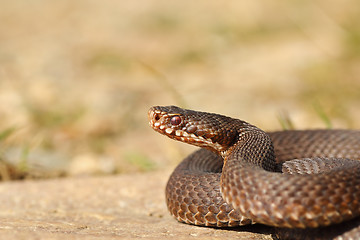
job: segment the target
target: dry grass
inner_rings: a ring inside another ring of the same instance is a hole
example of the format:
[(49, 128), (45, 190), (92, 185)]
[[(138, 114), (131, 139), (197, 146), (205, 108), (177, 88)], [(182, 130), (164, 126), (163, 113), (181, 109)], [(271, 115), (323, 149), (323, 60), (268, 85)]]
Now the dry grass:
[[(173, 104), (220, 113), (244, 119), (268, 130), (282, 128), (311, 128), (324, 127), (345, 128), (359, 128), (360, 66), (360, 14), (357, 1), (351, 0), (342, 3), (323, 1), (259, 2), (219, 1), (174, 2), (155, 0), (139, 3), (135, 1), (59, 1), (32, 0), (28, 1), (2, 1), (0, 12), (0, 124), (1, 145), (0, 162), (13, 165), (22, 175), (31, 176), (41, 172), (40, 176), (48, 176), (92, 174), (107, 174), (144, 171), (164, 168), (175, 163), (193, 149), (154, 134), (147, 126), (147, 109), (152, 105), (168, 105)], [(11, 174), (2, 167), (0, 173), (2, 178), (12, 179)]]

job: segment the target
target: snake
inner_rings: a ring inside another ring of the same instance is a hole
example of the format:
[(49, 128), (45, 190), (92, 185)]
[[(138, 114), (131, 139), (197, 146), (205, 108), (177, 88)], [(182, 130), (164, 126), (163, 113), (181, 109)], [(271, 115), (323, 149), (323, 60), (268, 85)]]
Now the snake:
[(156, 131), (174, 140), (197, 146), (201, 148), (188, 156), (175, 168), (168, 181), (165, 192), (168, 210), (178, 221), (194, 225), (214, 227), (233, 227), (254, 224), (262, 224), (291, 231), (303, 231), (317, 229), (326, 229), (319, 234), (334, 232), (329, 239), (360, 239), (360, 156), (360, 130), (335, 129), (289, 130), (266, 132), (248, 122), (219, 114), (185, 109), (175, 106), (154, 106), (148, 111), (149, 125)]

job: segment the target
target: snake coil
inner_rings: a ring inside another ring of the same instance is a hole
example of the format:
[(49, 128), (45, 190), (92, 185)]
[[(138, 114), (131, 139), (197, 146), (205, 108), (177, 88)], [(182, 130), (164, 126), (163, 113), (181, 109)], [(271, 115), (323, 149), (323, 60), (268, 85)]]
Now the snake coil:
[(331, 238), (343, 234), (351, 239), (360, 238), (360, 228), (358, 222), (360, 211), (360, 155), (360, 130), (311, 130), (266, 132), (244, 121), (216, 114), (185, 109), (173, 106), (150, 108), (148, 115), (151, 128), (162, 134), (179, 141), (203, 147), (182, 161), (171, 175), (166, 188), (166, 199), (169, 211), (180, 221), (191, 224), (216, 227), (228, 227), (259, 223), (281, 228), (300, 229), (325, 228), (330, 225), (337, 225), (343, 222), (356, 222), (352, 228), (343, 228), (333, 234)]

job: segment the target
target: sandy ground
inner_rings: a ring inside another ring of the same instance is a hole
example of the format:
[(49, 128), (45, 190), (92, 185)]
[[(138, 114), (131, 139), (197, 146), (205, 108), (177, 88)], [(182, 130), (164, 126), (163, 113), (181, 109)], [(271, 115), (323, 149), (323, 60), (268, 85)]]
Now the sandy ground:
[(40, 181), (11, 182), (0, 185), (0, 234), (2, 239), (140, 239), (228, 239), (232, 238), (241, 239), (271, 239), (269, 234), (262, 234), (256, 232), (264, 232), (264, 227), (256, 227), (233, 230), (219, 230), (211, 228), (197, 227), (179, 223), (168, 214), (164, 201), (164, 193), (163, 188), (167, 178), (168, 172), (155, 172), (143, 174), (92, 178), (71, 178)]

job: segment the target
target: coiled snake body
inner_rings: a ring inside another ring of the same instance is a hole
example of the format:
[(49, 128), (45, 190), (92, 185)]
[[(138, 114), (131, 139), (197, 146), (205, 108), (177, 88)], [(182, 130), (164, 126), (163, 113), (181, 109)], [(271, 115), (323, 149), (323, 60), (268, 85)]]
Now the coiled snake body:
[[(166, 187), (166, 198), (169, 211), (180, 221), (197, 225), (220, 227), (236, 226), (259, 223), (282, 228), (293, 228), (297, 229), (322, 228), (335, 224), (339, 230), (328, 236), (334, 237), (343, 234), (339, 239), (360, 239), (360, 229), (358, 225), (360, 212), (360, 160), (360, 130), (320, 130), (284, 131), (267, 133), (246, 122), (221, 115), (184, 109), (173, 106), (167, 107), (152, 107), (148, 114), (151, 128), (171, 138), (204, 148), (190, 155), (180, 163), (171, 176)], [(342, 221), (351, 224), (341, 225)]]

